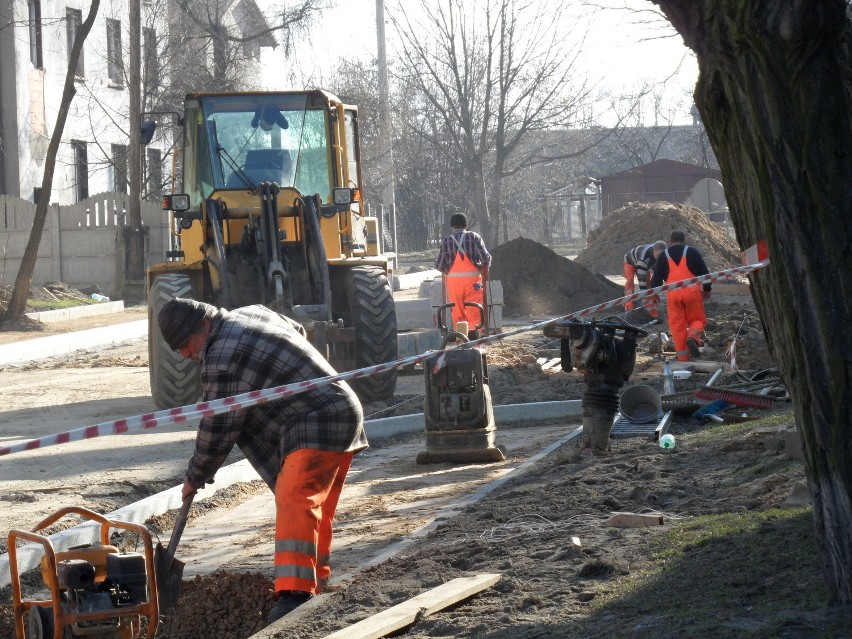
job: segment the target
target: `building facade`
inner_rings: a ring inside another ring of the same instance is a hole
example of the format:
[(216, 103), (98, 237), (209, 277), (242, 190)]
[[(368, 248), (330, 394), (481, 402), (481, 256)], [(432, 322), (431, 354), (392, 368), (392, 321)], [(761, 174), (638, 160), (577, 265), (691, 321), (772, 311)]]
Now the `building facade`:
[[(35, 202), (41, 187), (49, 141), (57, 119), (71, 52), (77, 33), (91, 8), (86, 0), (0, 0), (0, 169), (0, 193)], [(102, 2), (95, 22), (85, 42), (75, 69), (75, 96), (72, 102), (58, 151), (50, 202), (67, 205), (84, 200), (91, 194), (105, 192), (127, 192), (129, 179), (127, 168), (129, 134), (139, 130), (128, 122), (129, 98), (126, 62), (128, 58), (128, 12), (126, 2), (119, 0)], [(161, 188), (163, 171), (163, 149), (155, 143), (143, 150), (143, 196), (157, 197)], [(157, 58), (156, 28), (143, 31), (142, 51), (149, 58)]]

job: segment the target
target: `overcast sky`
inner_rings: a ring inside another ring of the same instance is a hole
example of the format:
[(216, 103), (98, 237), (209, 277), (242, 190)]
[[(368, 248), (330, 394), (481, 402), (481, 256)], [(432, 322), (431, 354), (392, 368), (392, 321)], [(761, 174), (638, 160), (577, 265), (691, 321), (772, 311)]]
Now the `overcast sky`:
[[(655, 7), (647, 0), (593, 0), (595, 6), (583, 9), (589, 14), (590, 26), (583, 51), (583, 68), (593, 81), (614, 94), (629, 93), (643, 83), (666, 83), (666, 95), (669, 102), (686, 101), (676, 114), (676, 124), (691, 124), (688, 96), (697, 78), (697, 65), (693, 55), (684, 47), (681, 39), (668, 24), (654, 14)], [(306, 78), (322, 84), (322, 78), (328, 76), (334, 62), (344, 55), (375, 61), (377, 53), (375, 0), (339, 0), (336, 9), (326, 12), (313, 31), (311, 47), (305, 47), (307, 54), (299, 57), (299, 67)], [(264, 78), (268, 89), (294, 88), (292, 80), (267, 73)], [(389, 64), (394, 56), (393, 25), (385, 20)], [(281, 60), (280, 47), (278, 52), (268, 51), (263, 58), (269, 68)], [(385, 0), (386, 12), (392, 12), (398, 0)], [(417, 6), (420, 0), (406, 0), (406, 7)]]

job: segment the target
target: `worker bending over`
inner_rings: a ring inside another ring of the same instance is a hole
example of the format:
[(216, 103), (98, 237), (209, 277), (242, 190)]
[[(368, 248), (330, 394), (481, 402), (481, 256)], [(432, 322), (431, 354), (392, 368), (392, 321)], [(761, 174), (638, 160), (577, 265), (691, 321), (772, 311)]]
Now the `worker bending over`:
[[(712, 284), (708, 282), (701, 285), (697, 284), (668, 291), (667, 298), (668, 323), (675, 346), (677, 359), (681, 361), (689, 361), (700, 356), (701, 337), (706, 325), (706, 318), (704, 300), (710, 297)], [(704, 259), (697, 248), (685, 245), (686, 234), (681, 230), (671, 231), (669, 246), (657, 261), (651, 282), (651, 287), (657, 287), (665, 283), (669, 284), (709, 273)]]
[[(638, 279), (638, 287), (641, 293), (646, 291), (652, 275), (651, 271), (660, 255), (668, 247), (664, 241), (660, 240), (653, 243), (638, 246), (630, 250), (624, 257), (623, 271), (625, 279), (624, 294), (629, 295), (635, 293), (634, 278)], [(659, 296), (655, 295), (646, 299), (642, 305), (655, 318), (659, 318)], [(635, 303), (631, 301), (624, 304), (625, 310), (633, 310)]]
[[(448, 303), (453, 303), (452, 312), (453, 325), (458, 326), (459, 321), (466, 321), (470, 327), (484, 325), (484, 319), (478, 310), (468, 310), (464, 302), (473, 302), (485, 306), (483, 283), (483, 274), (487, 279), (487, 273), (491, 263), (491, 256), (487, 249), (481, 236), (475, 232), (467, 231), (467, 217), (461, 213), (451, 215), (450, 224), (452, 232), (443, 239), (435, 267), (446, 276)], [(478, 315), (479, 322), (470, 321)], [(472, 338), (479, 337), (473, 333)]]
[[(363, 423), (363, 410), (353, 390), (342, 380), (288, 397), (220, 414), (201, 417), (193, 455), (186, 473), (182, 493), (186, 498), (211, 481), (236, 444), (274, 494), (276, 509), (274, 587), (277, 599), (267, 621), (275, 621), (323, 590), (329, 578), (332, 522), (340, 495), (353, 455), (368, 446)], [(324, 358), (305, 338), (301, 325), (258, 304), (229, 311), (189, 299), (174, 298), (166, 303), (158, 314), (158, 325), (166, 343), (185, 358), (200, 362), (204, 402), (337, 374)]]

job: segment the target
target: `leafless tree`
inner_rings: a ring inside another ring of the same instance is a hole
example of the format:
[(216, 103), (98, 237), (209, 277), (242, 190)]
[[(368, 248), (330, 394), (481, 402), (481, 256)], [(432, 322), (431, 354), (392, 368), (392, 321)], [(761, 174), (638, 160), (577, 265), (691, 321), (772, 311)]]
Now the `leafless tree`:
[(3, 319), (9, 321), (21, 317), (25, 311), (31, 283), (51, 196), (56, 159), (70, 107), (76, 93), (75, 80), (77, 64), (83, 45), (94, 23), (100, 4), (100, 0), (92, 0), (88, 15), (79, 27), (70, 55), (56, 123), (49, 142), (44, 165), (44, 171), (41, 188), (30, 234)]
[(422, 3), (416, 11), (406, 3), (390, 14), (401, 39), (402, 66), (400, 79), (415, 88), (438, 123), (427, 117), (419, 118), (419, 135), (447, 153), (465, 182), (469, 212), (489, 244), (496, 244), (502, 209), (503, 179), (527, 162), (518, 156), (523, 140), (531, 133), (569, 125), (587, 91), (575, 77), (574, 63), (583, 35), (573, 35), (568, 27), (563, 3), (507, 0), (480, 0), (473, 2), (444, 0)]
[(694, 99), (720, 164), (737, 237), (743, 248), (765, 239), (772, 264), (752, 276), (753, 294), (764, 325), (769, 345), (791, 394), (812, 496), (814, 526), (830, 604), (852, 604), (852, 423), (852, 268), (852, 160), (852, 22), (848, 0), (794, 0), (789, 2), (721, 0), (654, 0), (698, 57), (700, 72)]

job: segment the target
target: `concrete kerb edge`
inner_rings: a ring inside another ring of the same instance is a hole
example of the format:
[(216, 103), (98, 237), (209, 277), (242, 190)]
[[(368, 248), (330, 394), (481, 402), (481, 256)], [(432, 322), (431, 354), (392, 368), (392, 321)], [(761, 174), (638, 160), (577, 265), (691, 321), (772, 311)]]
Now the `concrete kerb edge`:
[[(542, 421), (582, 415), (580, 400), (569, 400), (524, 404), (515, 404), (494, 406), (495, 421), (502, 424)], [(177, 485), (105, 515), (109, 519), (142, 524), (151, 517), (179, 508), (181, 504), (181, 486)], [(425, 426), (423, 413), (366, 421), (365, 426), (369, 440), (379, 440), (399, 435), (423, 431)], [(216, 491), (234, 484), (254, 481), (260, 478), (246, 459), (221, 468), (217, 473), (215, 483), (198, 491), (197, 499), (202, 499), (212, 496)], [(57, 551), (64, 550), (73, 546), (99, 541), (98, 524), (84, 523), (49, 536), (51, 542)], [(21, 573), (37, 568), (43, 553), (40, 545), (28, 544), (17, 549), (18, 566)], [(0, 588), (9, 585), (11, 577), (8, 553), (0, 554)]]

